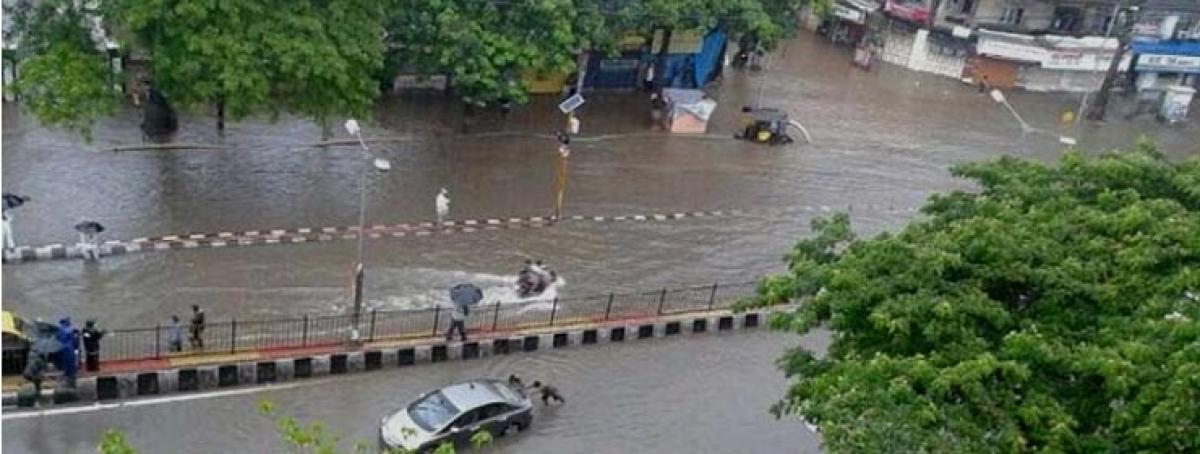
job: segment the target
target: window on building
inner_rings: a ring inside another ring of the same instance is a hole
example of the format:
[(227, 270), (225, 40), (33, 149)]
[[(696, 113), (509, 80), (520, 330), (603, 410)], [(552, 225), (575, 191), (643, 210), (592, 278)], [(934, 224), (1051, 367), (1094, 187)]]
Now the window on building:
[(1020, 7), (1005, 7), (1000, 18), (1000, 22), (1004, 24), (1015, 25), (1019, 25), (1023, 17), (1024, 8)]
[(961, 0), (961, 7), (959, 12), (963, 14), (969, 14), (972, 12), (974, 4), (974, 0)]
[(1083, 13), (1080, 9), (1072, 7), (1060, 7), (1055, 9), (1051, 23), (1051, 30), (1071, 32), (1075, 30), (1082, 22)]

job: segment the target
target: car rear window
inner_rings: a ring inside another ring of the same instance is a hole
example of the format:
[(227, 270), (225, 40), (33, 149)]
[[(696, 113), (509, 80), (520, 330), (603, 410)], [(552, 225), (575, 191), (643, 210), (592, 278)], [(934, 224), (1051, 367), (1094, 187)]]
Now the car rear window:
[(408, 409), (411, 419), (417, 424), (427, 431), (433, 431), (444, 425), (457, 416), (460, 410), (449, 401), (441, 391), (430, 394), (411, 405)]

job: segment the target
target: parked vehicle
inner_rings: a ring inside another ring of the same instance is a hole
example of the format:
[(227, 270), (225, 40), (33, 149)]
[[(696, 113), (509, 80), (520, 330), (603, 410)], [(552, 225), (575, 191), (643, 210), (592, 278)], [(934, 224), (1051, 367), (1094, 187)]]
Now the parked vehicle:
[(380, 430), (380, 444), (387, 448), (401, 448), (418, 452), (430, 451), (445, 442), (461, 445), (468, 443), (472, 435), (481, 430), (487, 430), (495, 436), (501, 436), (522, 431), (532, 425), (532, 404), (522, 389), (515, 389), (503, 381), (492, 379), (478, 379), (452, 385), (423, 394), (412, 403), (382, 418)]
[(20, 375), (24, 369), (31, 343), (30, 337), (26, 333), (27, 323), (10, 311), (3, 311), (0, 317), (3, 335), (2, 371), (4, 376)]

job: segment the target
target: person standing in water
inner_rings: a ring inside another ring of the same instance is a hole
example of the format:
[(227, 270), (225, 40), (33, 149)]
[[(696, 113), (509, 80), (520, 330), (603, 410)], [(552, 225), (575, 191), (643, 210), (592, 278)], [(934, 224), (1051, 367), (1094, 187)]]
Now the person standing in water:
[(448, 191), (443, 187), (435, 198), (435, 207), (438, 224), (443, 223), (448, 215), (450, 207), (450, 199), (448, 195)]

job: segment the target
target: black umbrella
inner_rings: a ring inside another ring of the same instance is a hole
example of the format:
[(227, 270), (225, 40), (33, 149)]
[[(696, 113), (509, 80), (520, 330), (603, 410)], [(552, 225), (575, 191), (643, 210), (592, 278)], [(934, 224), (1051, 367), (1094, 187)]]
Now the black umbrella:
[(474, 284), (464, 283), (456, 285), (450, 289), (450, 295), (451, 299), (455, 304), (465, 306), (477, 304), (483, 299), (483, 293), (481, 289)]
[(93, 221), (84, 221), (75, 225), (75, 230), (81, 233), (88, 234), (96, 234), (104, 231), (104, 227), (100, 223)]
[(30, 337), (31, 341), (30, 350), (36, 354), (52, 354), (60, 351), (63, 347), (56, 337), (60, 327), (53, 324), (40, 321), (35, 321), (27, 333)]
[(32, 199), (27, 196), (22, 196), (5, 192), (2, 196), (3, 209), (11, 209), (19, 207)]

